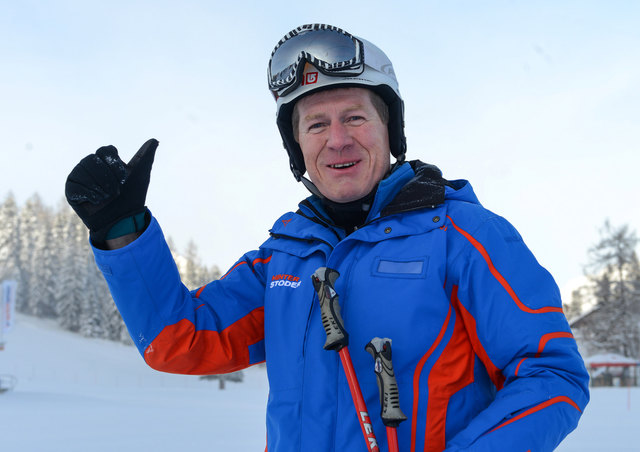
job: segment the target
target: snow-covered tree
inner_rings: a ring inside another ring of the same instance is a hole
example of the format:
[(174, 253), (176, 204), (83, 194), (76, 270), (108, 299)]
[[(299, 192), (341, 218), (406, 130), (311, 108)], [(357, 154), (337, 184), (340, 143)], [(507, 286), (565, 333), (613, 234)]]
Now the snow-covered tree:
[(105, 300), (103, 305), (104, 315), (106, 323), (105, 328), (106, 338), (112, 340), (129, 344), (132, 342), (129, 335), (123, 320), (105, 284)]
[(83, 243), (88, 240), (88, 234), (86, 228), (74, 214), (68, 214), (68, 220), (62, 230), (62, 240), (65, 245), (62, 249), (60, 269), (58, 275), (58, 291), (56, 295), (57, 303), (58, 323), (64, 328), (77, 333), (81, 328), (81, 316), (83, 301), (86, 296), (85, 277), (84, 277), (87, 267), (87, 251)]
[(203, 264), (198, 254), (197, 245), (192, 240), (188, 243), (184, 254), (181, 254), (176, 251), (172, 240), (169, 237), (168, 243), (174, 259), (176, 262), (183, 284), (191, 290), (195, 290), (212, 281), (220, 278), (221, 274), (219, 268), (215, 265), (210, 268)]
[(631, 358), (640, 358), (640, 266), (636, 252), (639, 241), (635, 233), (628, 226), (614, 227), (607, 221), (601, 231), (601, 238), (589, 251), (589, 264), (585, 267), (591, 284), (582, 290), (582, 297), (587, 290), (595, 301), (595, 307), (577, 324), (581, 331), (581, 336), (592, 351), (617, 353)]
[(192, 290), (201, 286), (202, 285), (207, 283), (209, 281), (203, 281), (203, 276), (202, 266), (199, 260), (197, 252), (197, 246), (191, 239), (188, 243), (184, 256), (184, 264), (181, 270), (181, 277), (182, 281), (188, 288)]
[(52, 221), (51, 234), (51, 241), (50, 245), (51, 251), (57, 262), (57, 269), (52, 276), (50, 283), (53, 296), (53, 301), (56, 311), (56, 315), (59, 315), (60, 304), (63, 303), (66, 296), (64, 285), (63, 270), (66, 266), (67, 249), (69, 246), (69, 237), (70, 225), (73, 221), (71, 209), (65, 204), (60, 204), (60, 208), (56, 212)]
[(111, 298), (105, 290), (103, 277), (97, 268), (92, 255), (85, 251), (85, 259), (84, 279), (85, 295), (82, 300), (80, 320), (81, 325), (80, 332), (87, 337), (104, 338), (108, 337), (107, 326), (107, 303), (112, 303)]
[(41, 275), (44, 270), (40, 264), (39, 260), (45, 257), (45, 242), (49, 227), (49, 215), (38, 194), (33, 194), (26, 202), (24, 207), (20, 210), (18, 223), (19, 229), (19, 267), (20, 279), (17, 294), (16, 307), (19, 311), (35, 315), (39, 314), (38, 304), (40, 304), (40, 297), (47, 297), (46, 293), (41, 293)]
[(582, 286), (572, 291), (571, 299), (569, 302), (563, 303), (563, 309), (566, 316), (569, 321), (578, 318), (583, 312), (585, 308), (586, 304), (585, 300), (588, 296), (587, 286)]
[(30, 265), (31, 269), (31, 280), (29, 285), (30, 289), (28, 302), (29, 312), (33, 315), (40, 317), (54, 318), (56, 315), (56, 311), (53, 281), (54, 277), (58, 270), (58, 257), (52, 252), (51, 245), (52, 238), (49, 223), (50, 217), (43, 217), (43, 223), (39, 229), (37, 234), (34, 238), (34, 246), (32, 260)]
[(213, 281), (219, 279), (222, 275), (222, 274), (218, 266), (214, 265), (210, 267), (206, 267), (205, 278), (207, 282)]
[(9, 278), (16, 279), (19, 277), (19, 240), (18, 217), (19, 211), (13, 194), (9, 193), (0, 207), (0, 279), (5, 279)]
[[(87, 229), (63, 199), (55, 212), (43, 205), (39, 196), (35, 193), (20, 209), (10, 192), (0, 207), (0, 278), (10, 278), (18, 280), (17, 308), (22, 312), (41, 317), (54, 317), (63, 328), (92, 337), (97, 337), (131, 343), (128, 332), (111, 296), (104, 278), (97, 268), (90, 248)], [(182, 279), (191, 288), (197, 288), (221, 276), (217, 267), (208, 268), (202, 265), (194, 241), (190, 242), (184, 256), (179, 255), (169, 238), (170, 248), (178, 264)]]

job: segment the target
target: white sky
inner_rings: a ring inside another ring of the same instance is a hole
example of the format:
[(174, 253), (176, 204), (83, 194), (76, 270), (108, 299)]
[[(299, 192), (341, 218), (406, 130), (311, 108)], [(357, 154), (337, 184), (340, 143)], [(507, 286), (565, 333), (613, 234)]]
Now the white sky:
[(0, 200), (11, 190), (21, 204), (36, 191), (50, 207), (63, 200), (65, 176), (81, 158), (104, 144), (114, 144), (127, 161), (150, 136), (160, 140), (147, 203), (180, 250), (193, 238), (205, 263), (218, 265), (224, 272), (244, 251), (257, 248), (280, 213), (294, 209), (307, 192), (293, 180), (275, 123), (275, 103), (266, 87), (266, 65), (272, 48), (285, 33), (303, 23), (322, 22), (337, 25), (380, 46), (393, 61), (405, 102), (408, 157), (437, 164), (448, 179), (469, 178), (483, 204), (513, 222), (538, 258), (563, 287), (581, 275), (587, 248), (596, 241), (605, 218), (640, 229), (640, 178), (640, 3), (633, 1), (423, 1), (313, 2), (125, 1), (46, 1), (2, 0), (0, 18)]

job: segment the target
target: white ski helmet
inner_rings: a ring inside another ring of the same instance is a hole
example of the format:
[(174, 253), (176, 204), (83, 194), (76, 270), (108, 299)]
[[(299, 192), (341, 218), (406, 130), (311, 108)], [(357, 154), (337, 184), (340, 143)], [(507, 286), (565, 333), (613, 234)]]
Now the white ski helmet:
[(296, 179), (303, 182), (309, 188), (310, 181), (303, 178), (306, 169), (301, 149), (294, 138), (292, 120), (292, 115), (294, 104), (304, 96), (325, 89), (341, 87), (358, 87), (370, 89), (380, 96), (389, 107), (389, 118), (388, 127), (391, 153), (400, 163), (404, 160), (406, 149), (406, 141), (404, 133), (404, 107), (391, 61), (379, 48), (364, 39), (356, 37), (337, 27), (324, 24), (305, 24), (291, 31), (280, 40), (272, 52), (268, 67), (268, 85), (277, 102), (277, 124), (290, 160), (290, 167)]

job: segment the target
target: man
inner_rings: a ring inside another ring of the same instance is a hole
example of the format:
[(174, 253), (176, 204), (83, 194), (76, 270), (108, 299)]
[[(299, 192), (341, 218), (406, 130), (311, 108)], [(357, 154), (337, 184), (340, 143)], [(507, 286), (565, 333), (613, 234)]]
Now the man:
[[(269, 86), (277, 102), (277, 122), (295, 175), (313, 194), (275, 222), (268, 240), (257, 249), (244, 255), (222, 278), (192, 292), (183, 286), (157, 221), (143, 205), (157, 140), (147, 141), (128, 165), (121, 162), (114, 147), (104, 147), (81, 161), (67, 178), (67, 199), (89, 228), (95, 256), (137, 347), (149, 365), (161, 371), (197, 374), (231, 372), (266, 360), (270, 388), (267, 413), (267, 447), (269, 451), (366, 451), (345, 377), (337, 354), (323, 349), (325, 337), (316, 293), (309, 277), (320, 267), (335, 268), (340, 274), (336, 284), (355, 371), (370, 413), (381, 411), (372, 358), (363, 348), (375, 336), (393, 340), (393, 364), (399, 388), (400, 406), (409, 419), (398, 427), (399, 450), (454, 451), (551, 451), (575, 427), (588, 399), (587, 374), (562, 311), (559, 292), (551, 276), (540, 266), (510, 223), (480, 206), (468, 181), (446, 181), (437, 168), (417, 161), (405, 162), (403, 103), (391, 62), (380, 49), (333, 26), (305, 24), (286, 35), (275, 48), (269, 64)], [(370, 415), (382, 450), (388, 450), (379, 415)]]

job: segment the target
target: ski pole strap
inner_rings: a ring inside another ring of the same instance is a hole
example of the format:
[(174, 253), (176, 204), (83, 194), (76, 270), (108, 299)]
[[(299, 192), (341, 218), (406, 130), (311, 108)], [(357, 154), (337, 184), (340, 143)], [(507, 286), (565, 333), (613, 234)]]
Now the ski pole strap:
[(385, 426), (390, 427), (396, 427), (407, 418), (400, 409), (399, 394), (397, 383), (392, 364), (391, 340), (387, 338), (381, 338), (375, 337), (365, 346), (365, 350), (371, 354), (375, 361), (375, 365), (374, 369), (376, 374), (380, 397), (381, 411), (381, 417)]
[(318, 295), (321, 311), (321, 317), (324, 329), (327, 337), (324, 346), (324, 350), (340, 350), (348, 345), (348, 334), (345, 329), (338, 300), (338, 296), (335, 290), (335, 283), (340, 274), (334, 269), (323, 267), (319, 267), (312, 276), (312, 283)]

